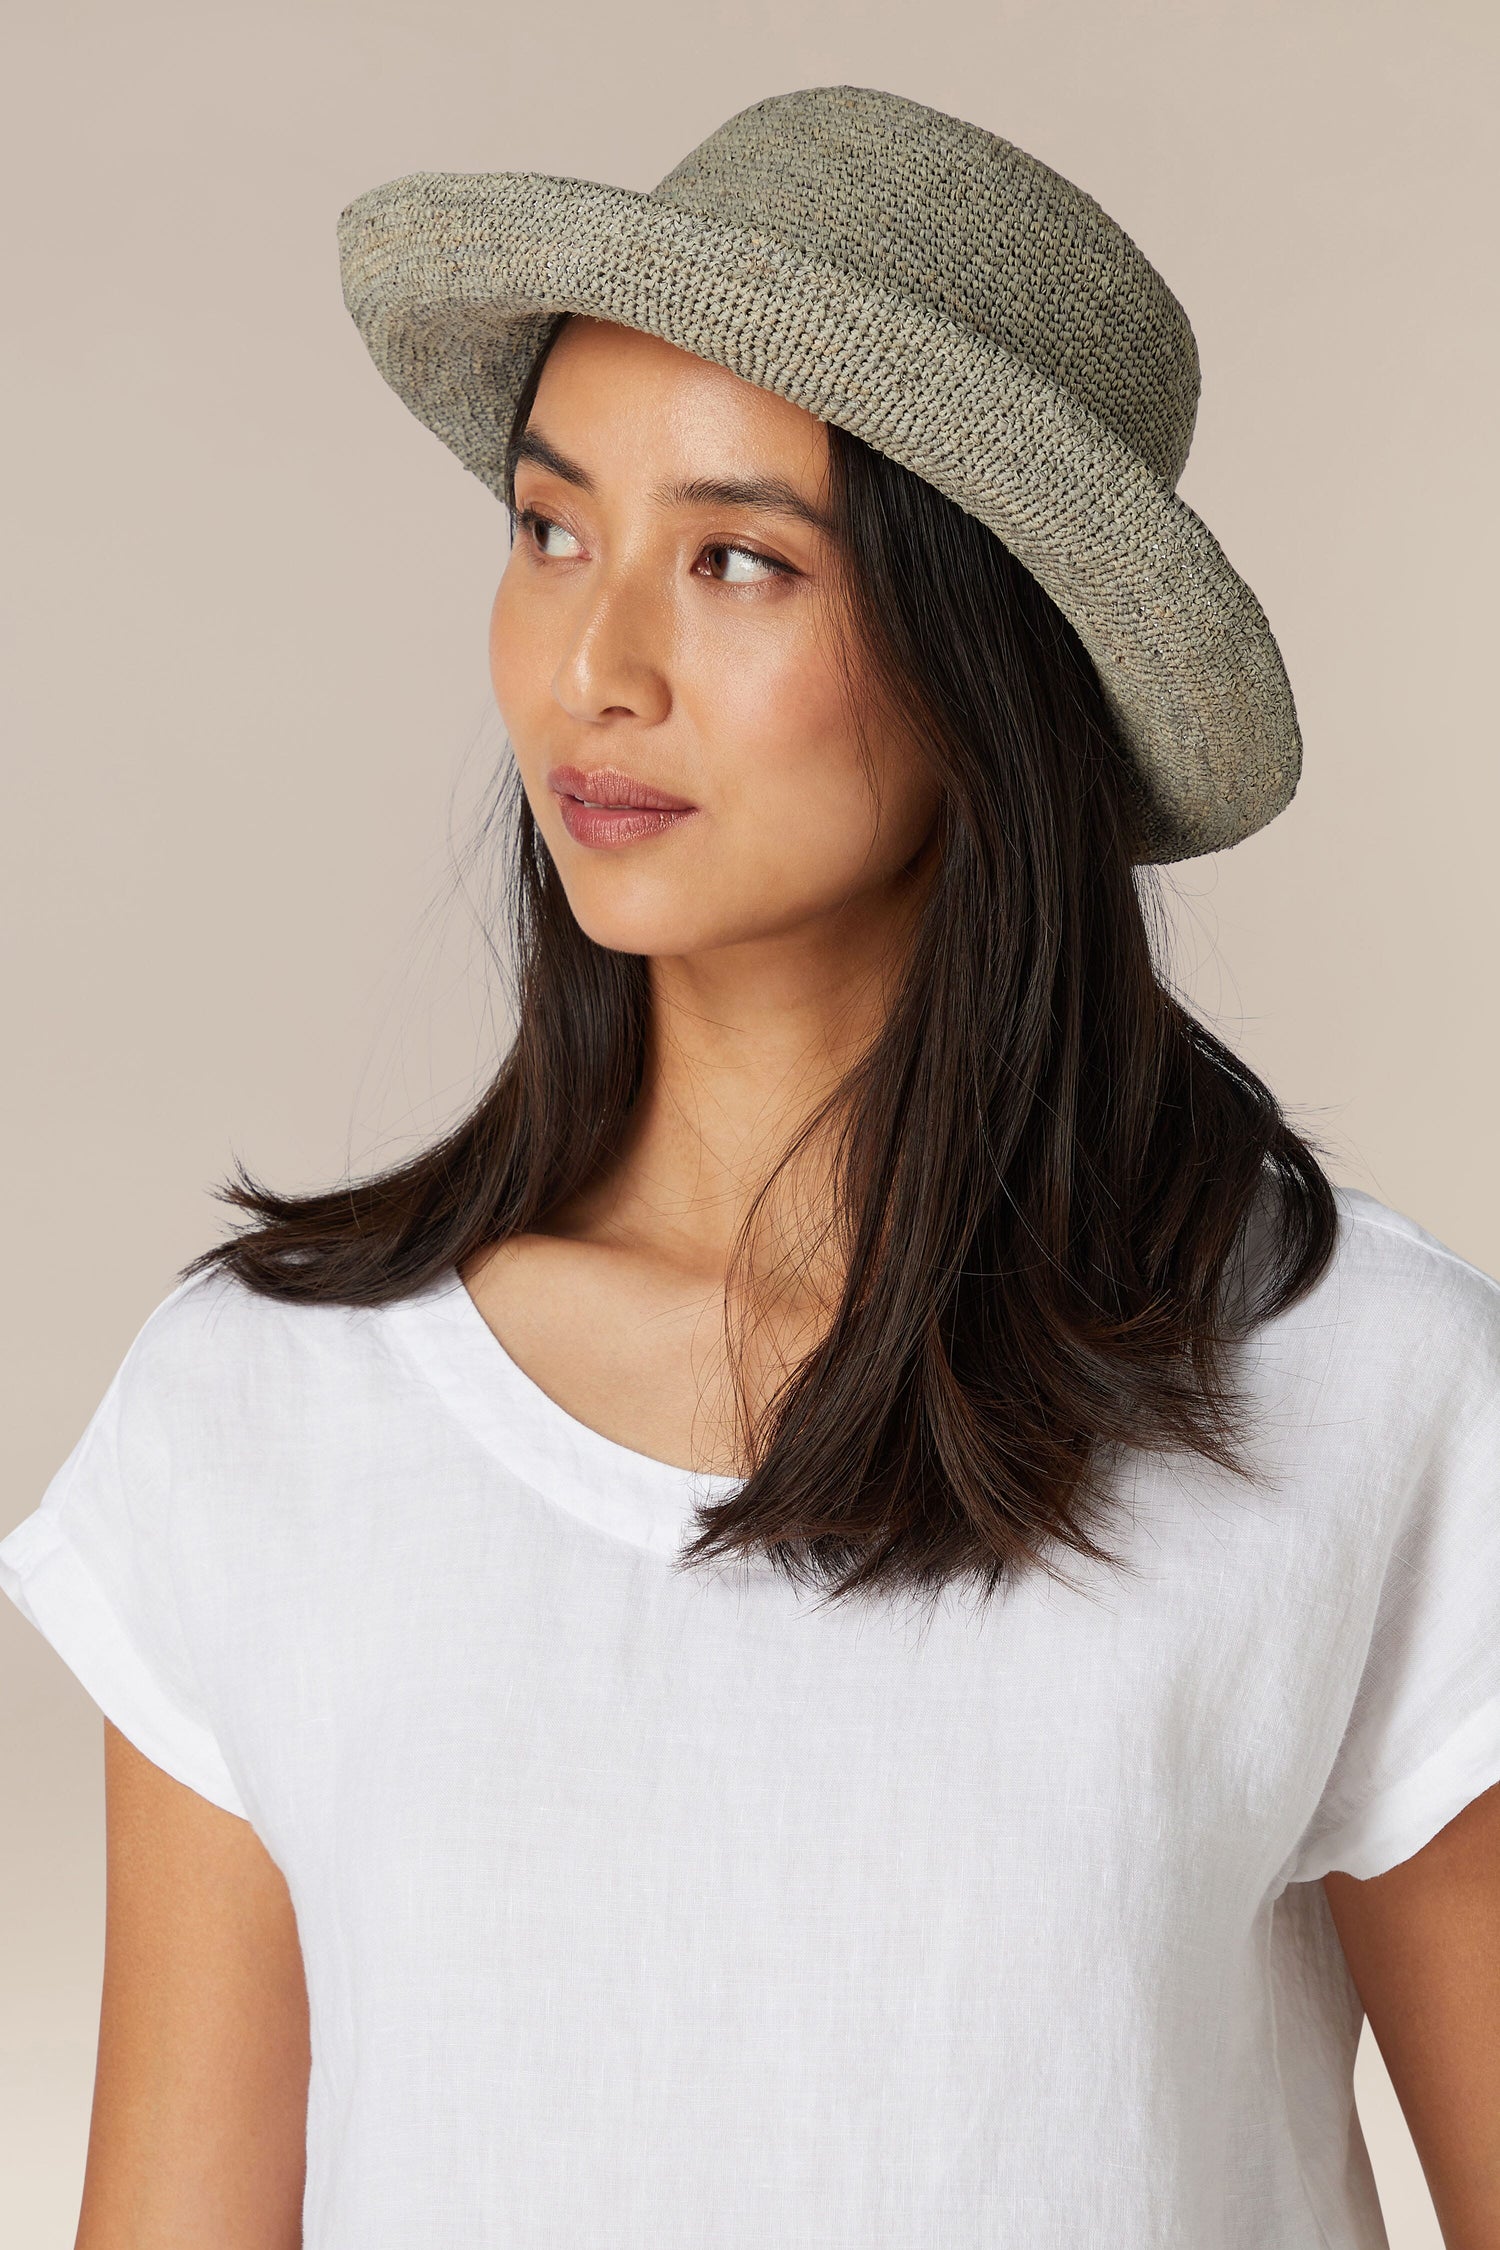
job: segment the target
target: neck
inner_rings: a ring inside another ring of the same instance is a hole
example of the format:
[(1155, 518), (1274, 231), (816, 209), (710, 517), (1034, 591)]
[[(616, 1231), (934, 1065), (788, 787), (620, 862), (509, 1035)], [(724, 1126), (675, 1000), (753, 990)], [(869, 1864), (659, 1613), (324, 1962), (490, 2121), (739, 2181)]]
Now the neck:
[[(703, 954), (651, 960), (652, 1006), (644, 1078), (627, 1141), (614, 1168), (557, 1218), (557, 1231), (637, 1248), (668, 1260), (696, 1285), (722, 1288), (733, 1248), (752, 1201), (793, 1138), (877, 1037), (888, 1014), (929, 869), (911, 869), (896, 886), (843, 902), (835, 914)], [(752, 1278), (755, 1286), (817, 1243), (828, 1217), (827, 1148), (820, 1143), (798, 1154), (758, 1216)]]

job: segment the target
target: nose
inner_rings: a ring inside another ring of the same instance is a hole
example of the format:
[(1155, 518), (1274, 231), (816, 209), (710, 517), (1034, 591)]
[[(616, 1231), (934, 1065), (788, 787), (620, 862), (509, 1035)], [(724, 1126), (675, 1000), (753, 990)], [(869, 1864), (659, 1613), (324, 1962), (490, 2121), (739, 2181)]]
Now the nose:
[(569, 645), (553, 677), (553, 694), (570, 716), (586, 724), (631, 717), (650, 724), (666, 717), (672, 697), (663, 656), (669, 634), (662, 597), (652, 586), (645, 572), (618, 571), (599, 574), (581, 598)]

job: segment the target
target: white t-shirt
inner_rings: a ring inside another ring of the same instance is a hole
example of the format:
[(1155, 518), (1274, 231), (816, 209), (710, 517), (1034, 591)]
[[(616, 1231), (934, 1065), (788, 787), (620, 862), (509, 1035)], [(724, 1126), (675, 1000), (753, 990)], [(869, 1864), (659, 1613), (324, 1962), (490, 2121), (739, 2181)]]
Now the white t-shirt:
[(732, 1485), (643, 1457), (572, 1419), (507, 1357), (456, 1275), (385, 1309), (285, 1306), (212, 1272), (178, 1287), (154, 1309), (41, 1505), (0, 1546), (0, 1581), (119, 1728), (166, 1771), (254, 1824), (291, 1886), (313, 2013), (306, 2250), (1234, 2250), (1372, 2250), (1386, 2242), (1351, 2090), (1361, 2014), (1318, 1878), (1333, 1867), (1367, 1878), (1406, 1858), (1500, 1775), (1500, 1284), (1362, 1191), (1340, 1187), (1341, 1249), (1313, 1295), (1247, 1339), (1238, 1364), (1259, 1416), (1259, 1490), (1184, 1456), (1132, 1465), (1112, 1532), (1136, 1578), (1062, 1558), (1076, 1593), (1036, 1574), (989, 1604), (950, 1588), (930, 1614), (900, 1602), (824, 1607), (760, 1562), (681, 1572), (672, 1561), (697, 1493)]

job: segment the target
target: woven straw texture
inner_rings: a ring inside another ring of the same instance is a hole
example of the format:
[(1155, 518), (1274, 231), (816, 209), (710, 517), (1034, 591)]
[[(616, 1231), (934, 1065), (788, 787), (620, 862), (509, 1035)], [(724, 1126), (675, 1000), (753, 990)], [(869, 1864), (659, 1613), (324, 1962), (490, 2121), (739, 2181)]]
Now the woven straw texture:
[(648, 193), (551, 175), (416, 173), (367, 190), (340, 213), (339, 244), (344, 300), (380, 372), (409, 408), (497, 495), (504, 497), (508, 424), (528, 360), (555, 312), (580, 312), (650, 332), (840, 425), (920, 476), (989, 527), (1040, 582), (1078, 632), (1096, 667), (1134, 778), (1137, 862), (1182, 860), (1238, 843), (1284, 809), (1299, 781), (1302, 745), (1286, 670), (1262, 609), (1198, 516), (1174, 493), (1191, 441), (1199, 391), (1198, 353), (1186, 314), (1153, 266), (1091, 196), (999, 136), (919, 103), (873, 89), (834, 85), (774, 96), (730, 118)]

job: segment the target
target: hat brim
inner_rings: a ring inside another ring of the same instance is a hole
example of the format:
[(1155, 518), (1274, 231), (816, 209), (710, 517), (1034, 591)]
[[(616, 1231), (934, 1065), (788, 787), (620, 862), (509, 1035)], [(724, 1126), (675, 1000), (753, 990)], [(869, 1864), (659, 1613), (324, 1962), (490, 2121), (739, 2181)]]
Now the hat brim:
[(367, 190), (340, 213), (339, 246), (344, 300), (381, 374), (406, 404), (496, 495), (505, 496), (505, 452), (514, 404), (534, 350), (557, 312), (583, 313), (652, 333), (836, 423), (923, 478), (990, 528), (1040, 583), (1075, 628), (1093, 661), (1139, 783), (1137, 862), (1179, 861), (1233, 845), (1269, 822), (1291, 799), (1300, 775), (1301, 743), (1290, 683), (1263, 610), (1202, 521), (1100, 417), (997, 344), (931, 309), (772, 240), (619, 187), (542, 174), (419, 174)]

